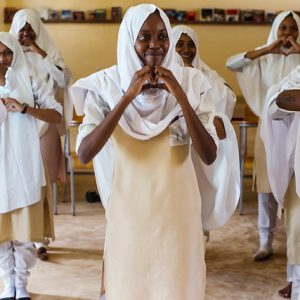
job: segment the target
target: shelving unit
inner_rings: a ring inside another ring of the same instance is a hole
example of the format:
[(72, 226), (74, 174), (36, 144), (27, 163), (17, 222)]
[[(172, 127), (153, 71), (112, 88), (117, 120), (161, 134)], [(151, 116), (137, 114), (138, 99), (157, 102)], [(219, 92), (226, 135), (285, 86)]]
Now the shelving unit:
[[(194, 21), (179, 21), (175, 20), (177, 21), (171, 21), (171, 24), (177, 24), (198, 25), (227, 25), (231, 26), (238, 25), (243, 25), (248, 26), (246, 25), (254, 26), (271, 25), (271, 23), (267, 22), (214, 22), (209, 22), (196, 20)], [(109, 20), (75, 20), (71, 19), (73, 20), (44, 20), (42, 21), (46, 24), (120, 24), (121, 21)], [(9, 22), (5, 21), (6, 25), (12, 22)]]

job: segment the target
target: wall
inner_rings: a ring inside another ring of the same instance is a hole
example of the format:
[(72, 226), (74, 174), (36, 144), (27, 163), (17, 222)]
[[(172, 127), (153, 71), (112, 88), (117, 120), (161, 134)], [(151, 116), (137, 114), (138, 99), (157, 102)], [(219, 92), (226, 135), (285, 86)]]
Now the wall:
[[(74, 80), (116, 63), (116, 52), (117, 36), (119, 24), (46, 24), (48, 29), (63, 53), (64, 58), (66, 62), (70, 67), (72, 71)], [(203, 60), (210, 66), (218, 71), (239, 94), (240, 92), (234, 74), (225, 69), (224, 65), (227, 58), (232, 55), (240, 52), (252, 49), (259, 45), (264, 44), (267, 38), (271, 26), (268, 25), (194, 25), (192, 27), (196, 30), (200, 38), (200, 53)], [(243, 8), (264, 9), (268, 11), (275, 11), (299, 8), (299, 0), (288, 0), (284, 1), (267, 0), (263, 1), (259, 0), (248, 1), (242, 0), (202, 0), (200, 5), (198, 0), (181, 1), (181, 0), (151, 1), (164, 8), (172, 8), (188, 10), (206, 7), (229, 8)], [(0, 0), (3, 6), (12, 7), (47, 7), (55, 9), (64, 9), (68, 8), (78, 10), (86, 10), (98, 8), (109, 8), (112, 6), (121, 6), (125, 9), (132, 5), (144, 2), (131, 0), (120, 1), (112, 0), (108, 1), (104, 0), (63, 0), (59, 1), (47, 0)], [(7, 31), (10, 25), (5, 25), (4, 27)], [(0, 14), (0, 25), (2, 28), (1, 19)]]

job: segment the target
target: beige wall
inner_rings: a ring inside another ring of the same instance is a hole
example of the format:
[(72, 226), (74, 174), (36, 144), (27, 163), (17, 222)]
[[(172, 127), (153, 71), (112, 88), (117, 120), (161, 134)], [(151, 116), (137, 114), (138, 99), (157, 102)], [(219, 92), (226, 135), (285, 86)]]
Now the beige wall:
[[(118, 28), (119, 24), (46, 24), (47, 27), (62, 51), (66, 63), (70, 66), (74, 79), (80, 78), (103, 68), (104, 68), (116, 63), (116, 48)], [(227, 58), (232, 55), (247, 50), (252, 49), (266, 41), (270, 27), (269, 25), (193, 25), (192, 27), (196, 30), (200, 38), (200, 53), (202, 58), (206, 63), (219, 72), (238, 93), (240, 93), (234, 74), (225, 69), (224, 65)], [(288, 0), (284, 1), (278, 0), (254, 0), (250, 1), (240, 0), (202, 0), (200, 5), (198, 0), (181, 1), (181, 0), (151, 1), (164, 8), (172, 8), (188, 10), (206, 7), (229, 8), (246, 8), (264, 9), (268, 11), (274, 11), (290, 9), (296, 10), (299, 9), (299, 0)], [(125, 9), (132, 5), (144, 2), (131, 0), (123, 1), (109, 0), (111, 1), (97, 0), (62, 0), (58, 1), (48, 0), (0, 0), (0, 8), (2, 12), (2, 6), (17, 7), (47, 7), (55, 9), (71, 9), (86, 10), (98, 8), (109, 8), (112, 6), (121, 6)], [(0, 13), (0, 27), (3, 25)], [(5, 25), (4, 27), (7, 31), (10, 25)]]

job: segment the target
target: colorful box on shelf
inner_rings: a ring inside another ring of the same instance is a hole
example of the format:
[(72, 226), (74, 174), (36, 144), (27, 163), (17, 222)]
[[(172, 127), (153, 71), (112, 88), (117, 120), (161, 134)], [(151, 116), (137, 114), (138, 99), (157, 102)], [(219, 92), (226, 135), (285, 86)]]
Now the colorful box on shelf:
[(238, 9), (226, 9), (225, 12), (225, 18), (226, 22), (239, 22), (240, 18), (240, 10)]

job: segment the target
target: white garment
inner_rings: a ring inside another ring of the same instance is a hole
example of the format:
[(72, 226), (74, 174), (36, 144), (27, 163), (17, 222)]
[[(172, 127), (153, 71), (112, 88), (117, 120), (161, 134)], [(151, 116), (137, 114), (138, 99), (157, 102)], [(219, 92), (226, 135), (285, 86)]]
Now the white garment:
[(15, 278), (14, 265), (13, 244), (12, 242), (8, 242), (0, 244), (0, 275), (3, 279), (4, 289), (0, 296), (0, 298), (7, 298), (12, 297), (12, 299), (15, 295)]
[(195, 170), (202, 201), (202, 208), (201, 212), (202, 216), (202, 223), (203, 229), (208, 231), (220, 228), (226, 224), (234, 212), (238, 203), (240, 195), (240, 175), (238, 146), (234, 129), (226, 115), (217, 112), (216, 116), (221, 118), (223, 122), (226, 134), (226, 138), (219, 141), (219, 146), (217, 152), (217, 159), (210, 165), (205, 165), (194, 148), (191, 148), (191, 155)]
[[(9, 33), (18, 38), (19, 31), (23, 28), (26, 23), (30, 24), (36, 35), (36, 44), (48, 54), (44, 59), (40, 54), (29, 52), (25, 52), (25, 56), (31, 66), (35, 71), (38, 77), (43, 78), (47, 83), (52, 85), (52, 88), (55, 93), (61, 88), (63, 90), (59, 93), (63, 94), (64, 117), (66, 129), (69, 125), (73, 116), (73, 107), (69, 97), (68, 88), (67, 90), (70, 80), (70, 72), (64, 62), (60, 52), (41, 20), (37, 12), (32, 9), (20, 9), (14, 16)], [(47, 124), (44, 122), (40, 124), (41, 130), (47, 131)]]
[(299, 300), (300, 296), (300, 265), (294, 265), (293, 272), (293, 280), (292, 289), (291, 300)]
[[(257, 116), (261, 118), (268, 89), (274, 84), (279, 83), (282, 78), (287, 75), (298, 65), (300, 64), (300, 54), (293, 54), (286, 56), (279, 54), (270, 54), (262, 56), (254, 60), (251, 60), (244, 57), (246, 53), (241, 53), (229, 58), (226, 63), (226, 66), (231, 70), (237, 72), (237, 78), (242, 91), (247, 103), (251, 109)], [(300, 20), (297, 14), (291, 11), (284, 11), (277, 15), (273, 23), (266, 45), (258, 48), (258, 49), (270, 44), (277, 40), (277, 33), (280, 23), (291, 13), (298, 26), (300, 29)], [(300, 37), (298, 34), (297, 43), (300, 44)]]
[(16, 288), (16, 298), (19, 298), (28, 296), (26, 289), (28, 278), (30, 274), (29, 270), (35, 265), (36, 261), (36, 250), (33, 245), (33, 243), (14, 241), (4, 243), (0, 244), (0, 273), (4, 281), (5, 286), (13, 287), (14, 291)]
[[(17, 112), (9, 112), (5, 120), (0, 127), (0, 200), (0, 213), (6, 213), (15, 209), (25, 207), (40, 201), (41, 197), (41, 187), (46, 184), (43, 163), (40, 150), (39, 138), (36, 119), (27, 114), (21, 114)], [(24, 63), (24, 55), (21, 47), (16, 39), (8, 33), (0, 33), (0, 41), (12, 50), (16, 59), (12, 62), (10, 75), (15, 78), (17, 83), (16, 87), (7, 96), (14, 98), (21, 102), (26, 102), (33, 106), (34, 100), (42, 108), (53, 108), (61, 113), (61, 107), (55, 100), (46, 83), (30, 79), (28, 71), (22, 65), (19, 69), (18, 59)]]
[[(200, 120), (218, 145), (218, 140), (213, 123), (213, 106), (209, 103), (205, 92), (210, 89), (210, 85), (202, 74), (198, 70), (189, 68), (182, 68), (175, 62), (175, 46), (172, 39), (169, 21), (164, 12), (153, 5), (139, 5), (138, 8), (132, 8), (127, 11), (120, 28), (118, 51), (118, 60), (121, 64), (96, 73), (75, 83), (71, 89), (73, 101), (78, 114), (85, 114), (77, 139), (77, 150), (83, 138), (93, 131), (120, 100), (127, 88), (135, 72), (143, 67), (134, 49), (135, 40), (140, 28), (148, 16), (157, 9), (160, 14), (168, 32), (170, 41), (170, 47), (162, 65), (172, 71), (181, 85)], [(119, 123), (123, 130), (133, 137), (138, 139), (145, 140), (160, 134), (172, 122), (175, 117), (179, 116), (178, 120), (171, 125), (173, 129), (179, 135), (187, 131), (181, 109), (174, 96), (164, 91), (151, 89), (150, 91), (141, 94), (129, 105)], [(106, 202), (110, 194), (113, 175), (114, 155), (112, 145), (110, 140), (96, 156), (93, 161), (98, 185), (102, 200)], [(173, 139), (169, 144), (176, 145)], [(189, 142), (188, 138), (181, 142)]]
[[(217, 72), (213, 70), (206, 64), (200, 59), (199, 50), (199, 44), (198, 37), (196, 33), (192, 28), (185, 25), (179, 25), (172, 28), (172, 34), (176, 45), (182, 34), (187, 34), (193, 41), (196, 47), (196, 54), (192, 62), (192, 66), (200, 70), (206, 77), (212, 86), (212, 87), (208, 92), (212, 100), (215, 105), (215, 111), (223, 113), (227, 115), (230, 120), (232, 117), (236, 101), (236, 96), (229, 86), (228, 86), (223, 78), (219, 76)], [(177, 56), (181, 65), (183, 65), (183, 62), (180, 56)]]
[(0, 127), (1, 125), (4, 121), (6, 119), (7, 113), (6, 109), (4, 105), (0, 99)]
[(272, 244), (276, 228), (277, 213), (278, 209), (278, 205), (272, 193), (258, 193), (258, 208), (259, 212), (258, 217), (258, 226), (260, 238), (260, 248), (272, 248)]
[(265, 146), (269, 181), (270, 181), (270, 185), (275, 198), (282, 207), (284, 207), (284, 197), (293, 174), (295, 172), (296, 189), (297, 195), (300, 196), (300, 176), (299, 171), (300, 139), (299, 112), (288, 111), (281, 109), (276, 105), (275, 101), (279, 93), (287, 89), (300, 89), (300, 68), (298, 67), (287, 76), (278, 84), (271, 87), (268, 93), (266, 104), (263, 116), (260, 134)]

